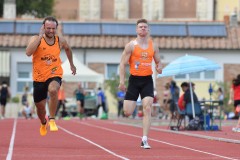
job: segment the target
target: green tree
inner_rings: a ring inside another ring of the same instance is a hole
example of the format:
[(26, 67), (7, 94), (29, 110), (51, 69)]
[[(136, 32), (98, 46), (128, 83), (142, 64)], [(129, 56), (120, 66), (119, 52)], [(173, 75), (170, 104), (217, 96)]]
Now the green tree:
[[(42, 18), (48, 15), (52, 15), (53, 12), (54, 0), (16, 0), (16, 8), (17, 16), (20, 16), (24, 14), (29, 14), (34, 16), (38, 18)], [(3, 15), (3, 6), (4, 0), (0, 0), (0, 17), (4, 16)]]
[[(116, 94), (118, 91), (118, 87), (120, 80), (119, 75), (113, 75), (111, 79), (110, 80), (106, 80), (106, 85), (107, 89), (109, 86), (110, 92), (114, 97), (115, 98), (117, 98), (117, 94)], [(125, 85), (128, 86), (128, 81), (127, 81), (128, 79), (130, 74), (127, 73), (126, 76), (125, 81)]]
[(17, 11), (17, 15), (21, 15), (27, 13), (33, 15), (38, 18), (42, 18), (48, 15), (51, 15), (53, 11), (54, 0), (16, 0)]

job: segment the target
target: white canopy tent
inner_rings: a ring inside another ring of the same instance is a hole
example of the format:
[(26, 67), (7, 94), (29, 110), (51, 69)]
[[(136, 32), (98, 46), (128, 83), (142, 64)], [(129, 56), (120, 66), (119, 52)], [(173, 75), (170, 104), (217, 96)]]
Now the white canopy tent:
[(62, 65), (63, 71), (63, 80), (67, 81), (68, 82), (92, 82), (103, 83), (104, 77), (103, 79), (103, 75), (96, 72), (92, 70), (83, 64), (74, 56), (73, 55), (73, 60), (74, 64), (77, 69), (77, 74), (75, 75), (73, 75), (71, 69), (70, 70), (70, 65), (68, 59), (66, 59)]

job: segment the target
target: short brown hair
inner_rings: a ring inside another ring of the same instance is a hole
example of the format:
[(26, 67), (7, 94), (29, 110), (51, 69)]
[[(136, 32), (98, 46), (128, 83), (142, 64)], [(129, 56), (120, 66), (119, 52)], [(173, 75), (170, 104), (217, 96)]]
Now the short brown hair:
[(43, 21), (43, 23), (44, 25), (47, 20), (50, 21), (56, 22), (56, 26), (58, 26), (58, 21), (56, 20), (57, 19), (51, 16), (47, 16), (49, 17), (45, 17)]
[(136, 24), (137, 25), (140, 23), (144, 23), (148, 24), (148, 21), (145, 19), (139, 19)]
[(189, 87), (189, 83), (185, 82), (182, 82), (181, 87)]

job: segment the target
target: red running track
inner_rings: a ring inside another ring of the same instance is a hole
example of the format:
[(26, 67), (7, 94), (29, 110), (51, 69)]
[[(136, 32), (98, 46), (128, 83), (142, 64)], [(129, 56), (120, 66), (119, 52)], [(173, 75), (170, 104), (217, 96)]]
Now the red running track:
[(116, 160), (120, 159), (127, 160), (129, 159), (134, 160), (216, 160), (220, 160), (224, 159), (235, 160), (240, 159), (240, 144), (223, 142), (184, 135), (153, 129), (151, 129), (149, 137), (149, 143), (153, 149), (145, 150), (140, 147), (142, 132), (142, 128), (129, 125), (120, 124), (116, 121), (108, 120), (96, 120), (92, 119), (82, 120), (74, 119), (66, 121), (62, 120), (56, 121), (59, 128), (59, 132), (48, 132), (47, 136), (41, 137), (39, 134), (39, 120), (11, 119), (5, 119), (0, 121), (0, 160), (6, 159), (9, 160), (44, 160), (46, 159), (55, 160)]

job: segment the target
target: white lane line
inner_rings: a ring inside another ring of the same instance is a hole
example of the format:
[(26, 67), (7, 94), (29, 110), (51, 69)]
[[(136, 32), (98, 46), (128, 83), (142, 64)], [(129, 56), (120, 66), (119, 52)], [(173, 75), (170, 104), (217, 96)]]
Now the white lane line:
[(152, 127), (151, 128), (151, 129), (160, 131), (169, 133), (173, 133), (176, 134), (189, 136), (194, 137), (205, 139), (213, 140), (222, 142), (226, 142), (231, 143), (240, 144), (240, 140), (229, 139), (225, 138), (217, 137), (210, 136), (197, 134), (184, 132), (173, 131), (169, 130), (163, 129)]
[(11, 160), (12, 158), (13, 151), (14, 145), (15, 136), (16, 132), (17, 119), (15, 117), (14, 122), (13, 129), (11, 137), (11, 139), (9, 147), (7, 156), (6, 160)]
[(130, 160), (128, 158), (124, 157), (113, 152), (107, 149), (100, 145), (95, 143), (90, 140), (76, 134), (58, 125), (58, 127), (67, 133), (71, 135), (84, 140), (98, 147), (114, 156), (121, 158), (123, 160)]
[[(175, 131), (164, 129), (153, 127), (150, 128), (153, 130), (169, 133), (173, 133), (176, 134), (189, 136), (194, 137), (206, 139), (218, 141), (223, 142), (233, 143), (240, 144), (240, 140), (229, 139), (225, 138), (216, 137), (204, 135), (197, 134), (184, 132)], [(127, 126), (132, 126), (141, 128), (142, 126), (137, 124), (133, 124), (121, 122), (114, 122), (112, 123), (119, 124)]]
[[(161, 143), (176, 147), (184, 149), (193, 151), (206, 154), (209, 155), (218, 157), (230, 160), (240, 160), (238, 159), (233, 158), (220, 155), (212, 153), (199, 150), (187, 147), (174, 144), (163, 141), (157, 140), (158, 139), (149, 138), (149, 140), (150, 140)], [(139, 136), (131, 134), (124, 132), (119, 131), (107, 128), (102, 127), (87, 123), (88, 122), (80, 122), (76, 121), (74, 122), (80, 123), (84, 125), (85, 125), (101, 129), (117, 133), (127, 135), (133, 137), (141, 138), (141, 136)]]

